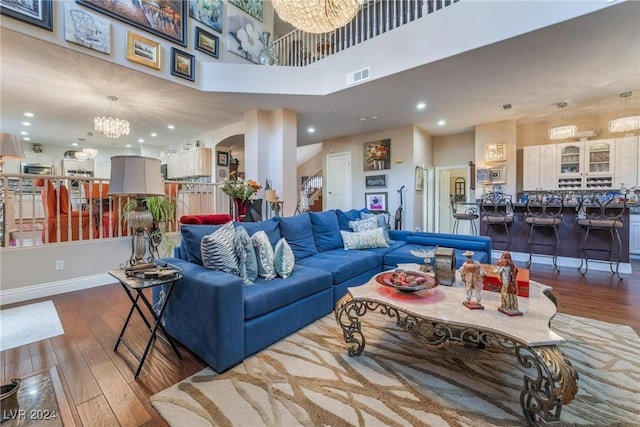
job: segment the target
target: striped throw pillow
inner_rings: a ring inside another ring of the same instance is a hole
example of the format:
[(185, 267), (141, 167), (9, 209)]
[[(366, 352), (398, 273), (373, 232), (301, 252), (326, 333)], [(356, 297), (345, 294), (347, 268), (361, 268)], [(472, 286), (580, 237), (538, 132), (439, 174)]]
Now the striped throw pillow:
[(216, 230), (211, 234), (203, 237), (201, 243), (201, 253), (203, 264), (207, 268), (221, 271), (235, 275), (239, 275), (240, 271), (236, 249), (235, 230), (233, 222), (229, 222)]

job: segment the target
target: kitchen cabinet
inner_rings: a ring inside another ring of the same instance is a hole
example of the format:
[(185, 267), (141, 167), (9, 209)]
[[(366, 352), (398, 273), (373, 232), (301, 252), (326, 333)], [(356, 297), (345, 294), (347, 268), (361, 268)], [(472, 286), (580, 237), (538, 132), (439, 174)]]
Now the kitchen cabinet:
[(630, 220), (630, 229), (629, 250), (629, 254), (640, 255), (640, 214), (632, 214), (629, 216)]
[(615, 157), (614, 180), (614, 188), (619, 188), (624, 187), (628, 188), (636, 186), (640, 183), (639, 179), (640, 169), (640, 145), (638, 136), (618, 138), (615, 141)]
[(613, 188), (615, 157), (615, 140), (610, 138), (605, 140), (581, 141), (557, 144), (557, 189), (564, 190), (592, 189), (596, 190)]
[(557, 148), (555, 144), (548, 144), (544, 145), (524, 147), (523, 152), (523, 190), (526, 191), (552, 190), (556, 188), (556, 160)]
[(167, 156), (167, 173), (169, 179), (177, 179), (189, 177), (206, 176), (211, 176), (212, 152), (210, 148), (199, 147), (194, 149), (183, 151), (179, 153), (172, 153)]

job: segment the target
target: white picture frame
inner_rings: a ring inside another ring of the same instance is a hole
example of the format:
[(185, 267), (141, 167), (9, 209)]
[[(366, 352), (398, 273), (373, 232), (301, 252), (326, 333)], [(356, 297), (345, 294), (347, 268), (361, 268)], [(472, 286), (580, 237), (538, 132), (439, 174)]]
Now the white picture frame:
[(484, 145), (484, 156), (486, 162), (499, 162), (507, 160), (506, 147), (506, 143), (489, 143)]

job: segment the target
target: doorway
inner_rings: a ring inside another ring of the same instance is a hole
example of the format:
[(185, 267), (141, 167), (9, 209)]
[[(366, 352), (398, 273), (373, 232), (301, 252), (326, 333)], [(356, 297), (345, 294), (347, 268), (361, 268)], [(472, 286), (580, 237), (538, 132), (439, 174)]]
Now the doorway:
[[(470, 167), (467, 165), (452, 165), (454, 166), (437, 167), (435, 172), (436, 188), (436, 198), (437, 203), (436, 208), (436, 231), (440, 233), (451, 233), (453, 225), (453, 216), (450, 198), (453, 195), (458, 195), (465, 202), (473, 202), (475, 198), (475, 191), (470, 188)], [(469, 221), (461, 221), (457, 234), (471, 234), (471, 229)], [(464, 179), (464, 192), (460, 187)]]
[(327, 155), (326, 160), (325, 178), (326, 186), (326, 194), (323, 198), (326, 202), (325, 210), (334, 209), (348, 210), (352, 208), (351, 164), (351, 152), (342, 152), (340, 153), (332, 153)]

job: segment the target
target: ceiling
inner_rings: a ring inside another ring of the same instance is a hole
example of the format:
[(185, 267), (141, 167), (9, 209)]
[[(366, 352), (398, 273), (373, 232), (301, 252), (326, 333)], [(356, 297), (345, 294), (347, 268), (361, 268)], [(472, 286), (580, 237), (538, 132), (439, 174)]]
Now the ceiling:
[[(23, 129), (24, 111), (32, 111), (36, 116), (28, 130), (32, 143), (68, 146), (82, 137), (90, 147), (136, 145), (138, 138), (145, 138), (145, 143), (163, 147), (179, 146), (199, 135), (243, 120), (244, 112), (254, 109), (290, 108), (298, 113), (298, 145), (305, 145), (333, 138), (415, 124), (435, 136), (471, 131), (476, 124), (516, 118), (520, 124), (558, 118), (557, 102), (568, 102), (564, 116), (600, 113), (620, 114), (623, 105), (617, 94), (633, 89), (628, 108), (640, 107), (640, 2), (628, 1), (570, 21), (324, 96), (271, 95), (203, 92), (2, 28), (1, 132), (18, 134)], [(114, 140), (92, 133), (93, 116), (109, 112), (108, 94), (120, 99), (113, 106), (112, 113), (132, 122), (132, 135)], [(426, 101), (429, 107), (422, 111), (415, 110), (417, 101)], [(306, 132), (309, 125), (317, 130), (312, 136)], [(512, 104), (510, 111), (499, 108), (504, 104)], [(437, 126), (440, 119), (446, 119), (446, 126)], [(176, 126), (174, 131), (167, 130), (168, 123)], [(154, 138), (149, 136), (152, 131), (159, 135)]]

